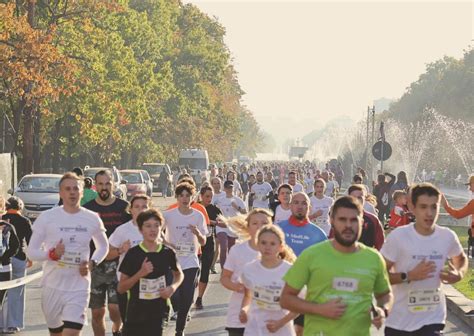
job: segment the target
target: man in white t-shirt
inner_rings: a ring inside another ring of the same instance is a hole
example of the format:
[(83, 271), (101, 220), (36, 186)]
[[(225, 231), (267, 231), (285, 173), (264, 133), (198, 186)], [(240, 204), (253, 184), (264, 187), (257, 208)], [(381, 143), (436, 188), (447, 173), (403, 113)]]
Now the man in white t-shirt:
[(174, 209), (168, 210), (163, 213), (165, 220), (165, 240), (175, 249), (178, 261), (184, 273), (184, 280), (172, 297), (173, 305), (178, 310), (176, 325), (176, 336), (182, 336), (187, 322), (187, 317), (194, 299), (195, 286), (200, 266), (198, 257), (199, 247), (205, 245), (208, 231), (204, 215), (191, 207), (191, 200), (196, 191), (194, 186), (186, 182), (182, 182), (176, 187), (175, 192), (178, 206)]
[(324, 180), (319, 177), (314, 183), (314, 196), (310, 197), (311, 211), (309, 218), (312, 222), (319, 226), (325, 233), (328, 237), (332, 226), (329, 221), (329, 212), (334, 202), (334, 199), (325, 195), (324, 192), (325, 192), (326, 184)]
[(264, 182), (263, 173), (259, 171), (256, 176), (257, 182), (251, 186), (251, 194), (253, 198), (253, 208), (262, 208), (269, 209), (269, 198), (270, 194), (273, 190), (272, 186), (268, 182)]
[[(81, 207), (80, 203), (83, 193), (83, 181), (75, 173), (65, 173), (59, 183), (59, 193), (64, 205), (43, 212), (35, 222), (31, 239), (27, 249), (27, 254), (30, 261), (43, 261), (42, 296), (41, 303), (47, 326), (51, 335), (68, 335), (75, 336), (80, 335), (83, 326), (86, 322), (87, 310), (89, 301), (91, 280), (90, 271), (100, 263), (106, 256), (108, 252), (108, 244), (103, 223), (98, 214)], [(90, 240), (94, 242), (96, 249), (90, 258)]]
[(293, 193), (302, 192), (304, 191), (303, 185), (298, 182), (297, 181), (297, 172), (295, 171), (290, 171), (288, 174), (288, 184), (292, 186), (293, 192)]
[(310, 197), (313, 195), (314, 189), (314, 183), (315, 181), (310, 172), (307, 172), (307, 175), (305, 179), (304, 180), (305, 186), (305, 190), (306, 194)]
[[(401, 335), (441, 335), (445, 324), (447, 311), (444, 292), (441, 283), (452, 284), (461, 280), (467, 272), (468, 266), (467, 258), (456, 234), (451, 230), (436, 224), (438, 218), (440, 205), (440, 190), (428, 183), (422, 183), (411, 188), (410, 193), (411, 202), (408, 206), (416, 218), (416, 222), (396, 229), (389, 235), (381, 250), (384, 257), (389, 271), (390, 281), (393, 287), (394, 303), (392, 310), (386, 321), (385, 336)], [(449, 259), (449, 268), (445, 270), (445, 263)]]

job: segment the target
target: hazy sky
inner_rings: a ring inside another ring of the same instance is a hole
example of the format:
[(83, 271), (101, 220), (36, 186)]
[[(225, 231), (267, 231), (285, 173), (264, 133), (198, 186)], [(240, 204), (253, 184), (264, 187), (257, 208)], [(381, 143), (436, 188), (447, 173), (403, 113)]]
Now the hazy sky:
[(472, 43), (474, 27), (473, 23), (474, 11), (473, 2), (407, 1), (347, 1), (343, 2), (303, 1), (263, 1), (195, 0), (183, 2), (192, 2), (205, 12), (217, 18), (227, 31), (226, 42), (232, 54), (242, 88), (246, 93), (242, 101), (253, 111), (262, 128), (280, 140), (304, 135), (313, 129), (318, 128), (332, 118), (342, 116), (359, 119), (374, 100), (382, 97), (399, 98), (410, 83), (416, 80), (425, 69), (425, 65), (446, 55), (461, 58), (463, 51)]

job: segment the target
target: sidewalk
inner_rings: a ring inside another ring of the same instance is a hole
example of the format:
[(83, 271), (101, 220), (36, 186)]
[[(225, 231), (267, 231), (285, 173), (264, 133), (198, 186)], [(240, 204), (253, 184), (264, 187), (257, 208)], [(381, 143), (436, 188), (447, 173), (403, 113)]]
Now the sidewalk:
[(474, 301), (467, 298), (461, 293), (452, 286), (450, 285), (445, 285), (444, 291), (445, 289), (447, 307), (449, 311), (450, 311), (469, 326), (474, 329)]

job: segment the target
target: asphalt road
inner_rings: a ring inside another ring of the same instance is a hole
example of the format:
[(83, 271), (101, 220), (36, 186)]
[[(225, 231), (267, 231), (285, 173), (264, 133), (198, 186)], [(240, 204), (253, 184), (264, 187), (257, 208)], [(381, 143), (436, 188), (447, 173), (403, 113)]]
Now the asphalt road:
[[(186, 331), (186, 335), (190, 336), (219, 335), (227, 335), (224, 329), (227, 304), (230, 293), (219, 284), (219, 274), (211, 276), (209, 287), (204, 297), (203, 302), (205, 309), (201, 311), (191, 311), (192, 318), (187, 327)], [(25, 317), (26, 326), (25, 330), (17, 334), (25, 336), (47, 336), (48, 332), (42, 315), (40, 302), (41, 290), (38, 280), (27, 285), (26, 290), (27, 300)], [(453, 336), (468, 335), (474, 335), (474, 330), (469, 327), (450, 313), (448, 313), (448, 319), (445, 334)], [(154, 204), (162, 209), (167, 207), (173, 200), (154, 197)], [(88, 336), (92, 336), (93, 334), (90, 324), (83, 329), (83, 335)], [(166, 332), (166, 336), (170, 336), (174, 335), (174, 324), (172, 321)], [(384, 335), (381, 331), (373, 329), (370, 335)], [(108, 331), (107, 335), (111, 335), (111, 329), (110, 321), (107, 320)], [(33, 267), (38, 270), (40, 266)]]

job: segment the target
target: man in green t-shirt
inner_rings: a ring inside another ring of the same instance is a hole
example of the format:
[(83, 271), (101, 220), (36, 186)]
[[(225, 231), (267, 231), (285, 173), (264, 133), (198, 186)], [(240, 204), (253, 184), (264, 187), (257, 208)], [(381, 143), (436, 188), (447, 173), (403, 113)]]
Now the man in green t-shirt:
[[(371, 323), (380, 328), (391, 307), (393, 300), (390, 284), (383, 257), (374, 249), (368, 247), (357, 241), (361, 234), (363, 219), (363, 211), (362, 206), (358, 200), (351, 196), (343, 196), (336, 201), (332, 207), (330, 219), (335, 238), (309, 247), (299, 256), (294, 264), (284, 277), (286, 284), (280, 299), (282, 308), (305, 315), (304, 335), (335, 335), (368, 336)], [(304, 286), (308, 287), (305, 299), (301, 299), (297, 296)], [(377, 301), (377, 307), (374, 307), (371, 319), (371, 311), (373, 295)]]

